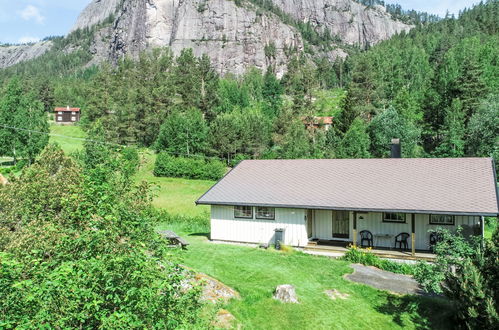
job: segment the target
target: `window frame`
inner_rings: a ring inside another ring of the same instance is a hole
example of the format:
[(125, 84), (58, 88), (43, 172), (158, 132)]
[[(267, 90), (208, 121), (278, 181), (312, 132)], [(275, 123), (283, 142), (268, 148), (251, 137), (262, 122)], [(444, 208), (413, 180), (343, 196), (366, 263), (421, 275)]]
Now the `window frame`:
[[(383, 212), (383, 217), (382, 222), (391, 223), (407, 223), (407, 218), (406, 213), (396, 212)], [(391, 219), (387, 219), (387, 214), (403, 215), (403, 221), (395, 220)]]
[[(275, 220), (275, 208), (272, 207), (258, 206), (256, 207), (255, 208), (255, 219), (262, 220)], [(272, 210), (272, 218), (262, 217), (261, 217), (257, 214), (259, 213), (258, 210), (260, 208), (268, 209)]]
[[(234, 218), (239, 219), (253, 219), (254, 211), (252, 206), (238, 205), (234, 205), (233, 208), (233, 212)], [(236, 213), (236, 209), (238, 208), (248, 208), (252, 211), (251, 212), (250, 216), (237, 216)]]
[(63, 121), (63, 117), (61, 116), (57, 116), (57, 121)]
[[(455, 215), (450, 215), (434, 214), (430, 214), (429, 217), (429, 225), (444, 225), (455, 226)], [(452, 221), (452, 223), (448, 223), (434, 222), (432, 220), (433, 216), (440, 216), (447, 217), (451, 217)]]

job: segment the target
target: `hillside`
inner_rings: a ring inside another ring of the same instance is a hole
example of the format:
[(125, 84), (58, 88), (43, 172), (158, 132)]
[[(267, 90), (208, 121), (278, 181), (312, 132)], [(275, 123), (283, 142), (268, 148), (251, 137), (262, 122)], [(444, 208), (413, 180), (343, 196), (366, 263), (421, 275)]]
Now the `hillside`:
[[(393, 18), (383, 6), (377, 5), (368, 7), (352, 0), (289, 1), (275, 0), (184, 0), (180, 1), (162, 0), (141, 1), (93, 0), (81, 14), (71, 31), (74, 35), (80, 29), (89, 40), (88, 45), (70, 42), (62, 50), (65, 55), (78, 51), (91, 53), (91, 60), (81, 64), (87, 66), (105, 61), (115, 63), (124, 56), (138, 57), (139, 53), (147, 49), (168, 46), (177, 56), (184, 48), (192, 48), (196, 56), (207, 54), (218, 72), (241, 74), (250, 66), (265, 69), (272, 64), (279, 77), (283, 74), (292, 55), (304, 51), (333, 60), (339, 57), (345, 57), (352, 46), (364, 48), (389, 38), (396, 33), (409, 30), (412, 26)], [(25, 60), (33, 59), (49, 51), (50, 47), (36, 45), (0, 47), (0, 68), (7, 67)]]

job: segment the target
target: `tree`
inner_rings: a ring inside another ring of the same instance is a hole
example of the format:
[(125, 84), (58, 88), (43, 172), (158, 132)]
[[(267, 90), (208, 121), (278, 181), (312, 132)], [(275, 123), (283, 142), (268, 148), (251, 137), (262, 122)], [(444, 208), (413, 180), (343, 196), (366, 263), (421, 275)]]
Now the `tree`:
[(301, 120), (295, 120), (294, 122), (288, 123), (289, 127), (283, 136), (281, 141), (278, 147), (278, 152), (279, 158), (290, 159), (299, 159), (310, 158), (311, 154), (311, 147), (307, 131), (304, 126)]
[(282, 106), (282, 98), (283, 90), (282, 86), (280, 82), (272, 71), (270, 66), (264, 76), (264, 84), (262, 92), (264, 103), (264, 112), (269, 118), (274, 118), (278, 115), (280, 110)]
[(4, 97), (0, 101), (0, 155), (13, 157), (14, 163), (20, 158), (25, 158), (31, 163), (41, 151), (47, 145), (49, 128), (43, 104), (35, 98), (33, 94), (24, 92), (19, 80), (14, 78), (9, 83), (6, 89)]
[(467, 153), (472, 156), (485, 157), (491, 157), (499, 148), (499, 95), (491, 95), (485, 100), (481, 104), (476, 113), (472, 115), (467, 128), (468, 130), (468, 137), (466, 144)]
[(458, 99), (454, 99), (451, 106), (448, 110), (447, 108), (443, 131), (443, 139), (440, 145), (435, 150), (436, 155), (443, 157), (462, 157), (464, 154), (464, 136), (465, 138), (464, 114), (462, 110), (462, 102)]
[(461, 74), (457, 80), (457, 88), (458, 96), (462, 101), (462, 105), (465, 116), (467, 122), (469, 119), (477, 109), (481, 100), (487, 93), (487, 87), (482, 80), (482, 71), (475, 59), (471, 57), (466, 57), (461, 70)]
[(418, 144), (420, 140), (421, 132), (415, 125), (403, 117), (392, 107), (380, 114), (373, 119), (368, 128), (368, 130), (371, 140), (371, 152), (373, 156), (378, 158), (387, 157), (390, 155), (390, 148), (391, 140), (398, 137), (402, 143), (402, 153), (404, 157), (417, 157), (420, 153)]
[(192, 108), (184, 112), (176, 111), (169, 115), (161, 127), (158, 137), (155, 143), (154, 147), (157, 152), (164, 151), (178, 156), (183, 155), (201, 154), (205, 152), (208, 129), (202, 114), (200, 110)]
[(207, 82), (200, 79), (200, 73), (198, 69), (198, 60), (194, 55), (192, 49), (188, 48), (182, 50), (180, 55), (177, 57), (174, 70), (174, 78), (176, 91), (180, 98), (182, 103), (186, 108), (191, 107), (199, 107), (202, 96), (201, 89), (203, 83)]
[[(206, 327), (200, 319), (199, 291), (184, 286), (193, 279), (178, 263), (168, 244), (156, 231), (159, 219), (150, 208), (151, 195), (147, 185), (130, 185), (124, 190), (112, 184), (123, 177), (121, 165), (108, 170), (104, 183), (94, 169), (82, 169), (58, 147), (48, 146), (37, 162), (0, 191), (0, 304), (0, 328), (28, 328), (40, 323), (52, 328), (156, 328), (169, 329), (191, 327)], [(115, 158), (122, 164), (128, 159), (118, 154), (110, 153), (104, 164), (111, 164)]]
[(363, 120), (357, 117), (353, 122), (351, 126), (345, 134), (342, 139), (338, 146), (337, 155), (340, 158), (369, 158), (370, 156), (369, 150), (370, 140), (369, 135), (366, 130), (366, 126)]

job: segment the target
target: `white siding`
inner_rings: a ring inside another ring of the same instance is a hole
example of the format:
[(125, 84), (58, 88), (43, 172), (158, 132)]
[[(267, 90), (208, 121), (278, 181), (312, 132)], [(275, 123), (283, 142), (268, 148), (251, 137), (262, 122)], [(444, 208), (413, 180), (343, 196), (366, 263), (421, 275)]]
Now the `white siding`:
[[(306, 218), (307, 210), (299, 209), (275, 208), (275, 220), (243, 219), (235, 219), (233, 206), (215, 206), (211, 206), (211, 238), (215, 240), (254, 243), (274, 243), (274, 229), (279, 228), (285, 228), (285, 245), (305, 247), (308, 243)], [(369, 212), (356, 215), (363, 216), (363, 220), (357, 220), (357, 240), (360, 244), (360, 237), (358, 233), (362, 230), (369, 230), (373, 235), (380, 234), (388, 234), (393, 236), (389, 239), (381, 238), (375, 238), (374, 245), (384, 247), (394, 247), (394, 235), (404, 232), (411, 234), (411, 214), (406, 214), (406, 223), (390, 223), (382, 221), (383, 213)], [(429, 230), (433, 230), (440, 226), (453, 231), (463, 225), (472, 226), (479, 223), (479, 216), (455, 216), (455, 225), (429, 225), (429, 214), (416, 214), (415, 220), (416, 250), (427, 250), (429, 246)], [(313, 210), (313, 218), (312, 237), (327, 240), (332, 240), (332, 210)], [(353, 216), (354, 212), (350, 212), (349, 238), (352, 242), (353, 222)], [(409, 248), (411, 248), (411, 239), (409, 239)]]
[(234, 218), (234, 210), (233, 206), (219, 206), (213, 205), (211, 208), (211, 239), (239, 242), (256, 243), (265, 243), (274, 244), (274, 230), (278, 228), (285, 228), (285, 244), (293, 246), (306, 246), (308, 242), (305, 217), (306, 212), (302, 209), (293, 209), (275, 208), (275, 220), (245, 219)]
[[(452, 231), (456, 230), (458, 226), (465, 225), (471, 226), (479, 223), (479, 217), (469, 216), (455, 216), (455, 225), (429, 225), (429, 214), (416, 214), (415, 225), (416, 249), (425, 250), (429, 249), (429, 230), (434, 230), (438, 227), (444, 228)], [(369, 230), (373, 235), (378, 234), (387, 234), (395, 236), (400, 233), (405, 232), (411, 234), (411, 214), (406, 214), (406, 223), (390, 223), (382, 221), (383, 213), (378, 213), (370, 212), (366, 214), (362, 214), (365, 219), (357, 221), (357, 232), (364, 230)], [(378, 246), (389, 247), (394, 247), (394, 236), (390, 239), (375, 239), (374, 245)], [(411, 248), (411, 241), (409, 238), (409, 248)], [(360, 240), (360, 236), (357, 236), (358, 240)]]

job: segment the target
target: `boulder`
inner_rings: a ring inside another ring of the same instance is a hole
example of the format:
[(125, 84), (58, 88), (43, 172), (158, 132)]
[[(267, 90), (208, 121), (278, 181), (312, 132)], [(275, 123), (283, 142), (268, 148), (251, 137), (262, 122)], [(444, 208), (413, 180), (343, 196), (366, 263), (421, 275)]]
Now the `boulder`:
[(274, 299), (280, 300), (281, 302), (286, 303), (299, 303), (298, 300), (295, 290), (294, 286), (287, 284), (283, 284), (285, 285), (278, 285), (276, 289), (274, 295)]

